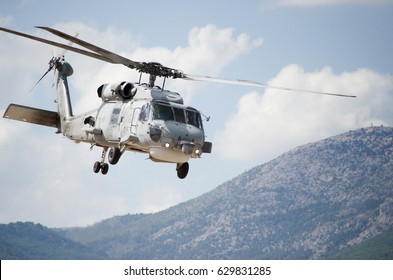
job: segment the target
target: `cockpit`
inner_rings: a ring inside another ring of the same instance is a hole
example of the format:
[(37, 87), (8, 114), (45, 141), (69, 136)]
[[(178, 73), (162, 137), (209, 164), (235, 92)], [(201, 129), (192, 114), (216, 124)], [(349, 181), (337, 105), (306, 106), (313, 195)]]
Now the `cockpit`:
[(200, 113), (195, 109), (191, 107), (182, 107), (174, 105), (169, 103), (159, 102), (154, 102), (151, 107), (147, 105), (142, 107), (140, 116), (147, 118), (150, 113), (149, 111), (152, 110), (153, 112), (152, 116), (153, 120), (157, 120), (172, 121), (191, 125), (199, 129), (203, 129), (202, 119)]

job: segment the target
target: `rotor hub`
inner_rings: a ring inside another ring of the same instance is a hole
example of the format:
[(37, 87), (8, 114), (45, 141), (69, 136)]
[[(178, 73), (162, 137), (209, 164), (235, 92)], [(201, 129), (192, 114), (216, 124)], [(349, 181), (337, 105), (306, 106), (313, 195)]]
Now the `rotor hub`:
[(143, 62), (139, 64), (141, 65), (136, 67), (135, 67), (138, 71), (142, 73), (146, 73), (155, 76), (164, 77), (169, 78), (167, 77), (176, 78), (182, 78), (183, 76), (183, 72), (179, 70), (163, 66), (162, 64), (155, 62)]

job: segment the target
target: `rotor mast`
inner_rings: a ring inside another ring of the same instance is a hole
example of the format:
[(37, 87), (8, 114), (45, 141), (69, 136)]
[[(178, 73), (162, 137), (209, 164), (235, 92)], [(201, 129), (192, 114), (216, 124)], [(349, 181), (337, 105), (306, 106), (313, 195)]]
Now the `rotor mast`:
[(155, 75), (150, 74), (149, 77), (149, 87), (154, 87), (156, 79), (157, 76)]

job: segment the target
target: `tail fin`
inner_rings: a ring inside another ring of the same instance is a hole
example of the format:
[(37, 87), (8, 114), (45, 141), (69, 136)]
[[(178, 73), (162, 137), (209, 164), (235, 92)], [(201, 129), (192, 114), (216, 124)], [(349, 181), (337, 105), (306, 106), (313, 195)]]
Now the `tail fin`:
[(65, 132), (65, 125), (69, 118), (73, 116), (71, 101), (69, 89), (68, 84), (67, 77), (73, 75), (73, 69), (71, 65), (67, 62), (63, 61), (58, 61), (56, 67), (58, 72), (57, 91), (57, 99), (58, 113), (60, 117), (60, 122), (61, 132)]

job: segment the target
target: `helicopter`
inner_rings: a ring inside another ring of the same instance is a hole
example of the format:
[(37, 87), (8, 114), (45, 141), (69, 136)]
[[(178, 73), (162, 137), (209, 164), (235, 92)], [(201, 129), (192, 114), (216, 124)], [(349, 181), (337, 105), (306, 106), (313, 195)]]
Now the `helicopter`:
[[(109, 164), (116, 165), (125, 151), (130, 151), (146, 153), (153, 162), (175, 163), (178, 178), (183, 179), (189, 174), (189, 160), (212, 152), (212, 142), (206, 141), (203, 124), (202, 114), (199, 110), (185, 104), (179, 93), (164, 89), (165, 82), (167, 78), (195, 81), (202, 81), (224, 83), (270, 88), (289, 91), (297, 91), (342, 97), (357, 97), (350, 95), (288, 88), (268, 85), (263, 83), (248, 80), (228, 79), (187, 74), (180, 70), (164, 66), (157, 62), (137, 62), (109, 51), (78, 38), (78, 34), (73, 36), (49, 27), (35, 26), (70, 42), (65, 44), (5, 28), (0, 27), (0, 31), (9, 33), (64, 49), (63, 54), (52, 58), (49, 62), (49, 68), (38, 81), (36, 85), (50, 72), (54, 71), (57, 78), (57, 111), (52, 111), (15, 104), (10, 104), (3, 115), (4, 118), (41, 125), (57, 129), (56, 133), (61, 134), (77, 143), (87, 143), (91, 145), (91, 149), (95, 146), (102, 148), (101, 159), (96, 161), (93, 166), (93, 172), (107, 174), (109, 169)], [(118, 83), (107, 83), (100, 85), (97, 89), (97, 95), (102, 101), (101, 105), (95, 110), (76, 115), (73, 114), (68, 79), (74, 72), (70, 63), (65, 60), (64, 54), (67, 50), (109, 63), (123, 65), (140, 73), (138, 82), (123, 81)], [(156, 77), (162, 77), (164, 81), (162, 87), (155, 85)], [(142, 83), (142, 74), (149, 74), (149, 83)], [(84, 48), (73, 47), (72, 43)]]

